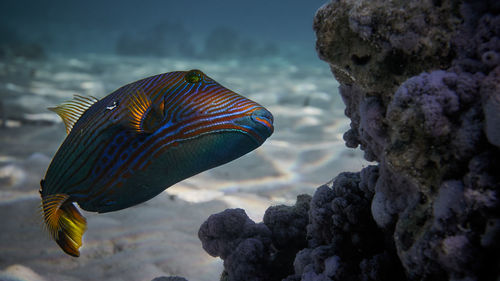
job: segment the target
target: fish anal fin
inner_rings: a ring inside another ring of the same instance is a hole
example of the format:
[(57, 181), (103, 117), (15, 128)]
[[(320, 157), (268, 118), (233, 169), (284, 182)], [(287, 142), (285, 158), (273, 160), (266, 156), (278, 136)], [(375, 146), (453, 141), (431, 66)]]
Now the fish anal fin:
[(163, 119), (163, 113), (161, 109), (154, 106), (152, 102), (148, 96), (142, 91), (138, 91), (132, 95), (129, 105), (129, 123), (130, 127), (134, 132), (139, 133), (152, 133), (161, 127)]
[(74, 125), (84, 112), (99, 100), (94, 97), (90, 97), (78, 95), (74, 95), (74, 99), (70, 101), (65, 102), (55, 107), (49, 107), (48, 109), (58, 114), (61, 118), (66, 127), (68, 135)]
[(86, 230), (86, 220), (80, 213), (72, 202), (68, 201), (69, 196), (65, 194), (54, 194), (42, 198), (42, 206), (44, 222), (50, 234), (64, 252), (72, 256), (77, 257), (79, 256), (79, 249), (82, 245), (82, 239), (83, 235)]

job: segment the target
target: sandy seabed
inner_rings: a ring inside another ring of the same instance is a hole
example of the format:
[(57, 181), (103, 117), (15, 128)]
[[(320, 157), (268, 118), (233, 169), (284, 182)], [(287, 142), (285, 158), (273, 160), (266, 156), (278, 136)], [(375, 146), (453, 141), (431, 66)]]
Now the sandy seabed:
[[(342, 135), (349, 127), (349, 121), (344, 115), (344, 105), (338, 93), (337, 85), (325, 63), (279, 57), (249, 60), (225, 60), (221, 61), (127, 57), (108, 55), (87, 54), (78, 56), (54, 55), (44, 61), (29, 61), (21, 59), (0, 62), (0, 117), (6, 120), (6, 126), (0, 127), (0, 263), (0, 276), (14, 276), (22, 280), (150, 280), (159, 276), (179, 275), (191, 280), (218, 280), (222, 269), (222, 261), (205, 253), (197, 236), (198, 228), (209, 215), (230, 208), (242, 207), (253, 220), (261, 221), (266, 208), (276, 204), (293, 204), (297, 195), (303, 193), (312, 194), (316, 187), (330, 180), (341, 171), (358, 171), (368, 164), (362, 158), (362, 152), (345, 147)], [(122, 211), (103, 214), (83, 212), (89, 222), (80, 258), (73, 258), (64, 254), (43, 229), (39, 212), (39, 183), (55, 152), (65, 137), (64, 127), (57, 115), (45, 109), (70, 99), (75, 94), (103, 97), (122, 85), (159, 73), (198, 68), (223, 85), (263, 105), (273, 113), (275, 120), (275, 133), (258, 149), (232, 162), (180, 182), (152, 200)]]

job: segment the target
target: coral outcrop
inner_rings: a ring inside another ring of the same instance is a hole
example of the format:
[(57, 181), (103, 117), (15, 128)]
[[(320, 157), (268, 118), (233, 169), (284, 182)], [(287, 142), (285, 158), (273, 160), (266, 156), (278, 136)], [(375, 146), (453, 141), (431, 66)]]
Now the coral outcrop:
[(199, 237), (205, 249), (211, 256), (223, 258), (225, 270), (222, 275), (222, 280), (280, 280), (293, 272), (292, 263), (297, 252), (306, 246), (306, 228), (308, 221), (309, 204), (311, 197), (307, 195), (300, 195), (297, 199), (296, 205), (292, 207), (283, 205), (271, 207), (267, 210), (264, 216), (264, 222), (260, 223), (253, 222), (242, 209), (228, 209), (220, 213), (212, 215), (201, 225), (199, 232)]
[[(252, 223), (241, 211), (228, 211), (211, 217), (200, 229), (200, 237), (208, 253), (225, 259), (225, 279), (231, 280), (498, 280), (500, 276), (500, 173), (500, 23), (500, 5), (498, 1), (454, 1), (450, 0), (400, 1), (337, 0), (329, 2), (318, 10), (314, 22), (319, 57), (329, 64), (335, 77), (340, 83), (340, 92), (346, 105), (345, 113), (351, 120), (351, 129), (344, 134), (347, 147), (361, 147), (367, 160), (379, 162), (377, 166), (368, 167), (357, 173), (341, 173), (331, 184), (320, 187), (311, 199), (307, 217), (303, 214), (274, 214), (272, 221), (283, 221), (273, 225)], [(297, 252), (294, 261), (285, 257), (277, 275), (273, 258), (285, 249), (293, 249), (287, 255)], [(277, 207), (271, 207), (265, 215), (269, 218)], [(305, 237), (300, 233), (308, 218)], [(294, 269), (287, 275), (286, 266)], [(253, 278), (243, 278), (243, 273)]]
[[(496, 279), (499, 259), (481, 241), (481, 237), (494, 230), (498, 216), (499, 204), (498, 200), (499, 178), (494, 172), (494, 160), (499, 156), (497, 119), (500, 112), (498, 105), (498, 84), (500, 20), (498, 4), (485, 2), (481, 4), (455, 1), (408, 1), (393, 3), (378, 1), (333, 1), (318, 11), (315, 21), (315, 28), (318, 37), (317, 48), (321, 58), (329, 63), (335, 76), (341, 83), (340, 91), (346, 103), (346, 114), (352, 119), (351, 128), (344, 136), (349, 147), (361, 146), (367, 159), (379, 161), (380, 176), (375, 188), (375, 193), (371, 206), (373, 218), (381, 229), (393, 235), (397, 253), (409, 279)], [(353, 58), (362, 56), (356, 48), (346, 48), (342, 34), (351, 31), (350, 40), (373, 46), (369, 55), (371, 59), (364, 65), (357, 64)], [(401, 71), (391, 73), (391, 67), (383, 63), (392, 54), (399, 54)], [(352, 79), (346, 81), (345, 74)], [(343, 61), (350, 57), (352, 62)]]
[(375, 166), (371, 166), (364, 169), (359, 173), (340, 173), (331, 185), (323, 185), (317, 189), (311, 201), (307, 231), (308, 246), (297, 254), (294, 263), (295, 274), (288, 277), (286, 281), (299, 280), (402, 280), (404, 276), (402, 267), (396, 257), (393, 243), (385, 237), (382, 229), (378, 228), (371, 215), (370, 206), (379, 174), (379, 169)]

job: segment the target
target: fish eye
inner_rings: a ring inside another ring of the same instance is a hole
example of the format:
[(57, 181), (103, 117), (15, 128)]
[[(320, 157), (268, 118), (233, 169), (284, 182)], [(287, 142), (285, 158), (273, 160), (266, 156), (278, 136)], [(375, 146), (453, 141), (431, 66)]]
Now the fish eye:
[(189, 83), (197, 83), (201, 81), (201, 74), (196, 70), (191, 70), (184, 76), (185, 80)]

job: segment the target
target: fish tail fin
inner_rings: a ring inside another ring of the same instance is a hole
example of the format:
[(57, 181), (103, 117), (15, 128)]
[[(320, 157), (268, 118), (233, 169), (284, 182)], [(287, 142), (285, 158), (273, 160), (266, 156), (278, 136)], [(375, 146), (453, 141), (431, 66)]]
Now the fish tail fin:
[(64, 252), (72, 256), (77, 257), (79, 256), (79, 249), (82, 245), (82, 237), (86, 229), (86, 220), (80, 213), (71, 201), (68, 201), (69, 195), (63, 194), (56, 194), (42, 197), (42, 208), (45, 225), (53, 239), (54, 239)]

